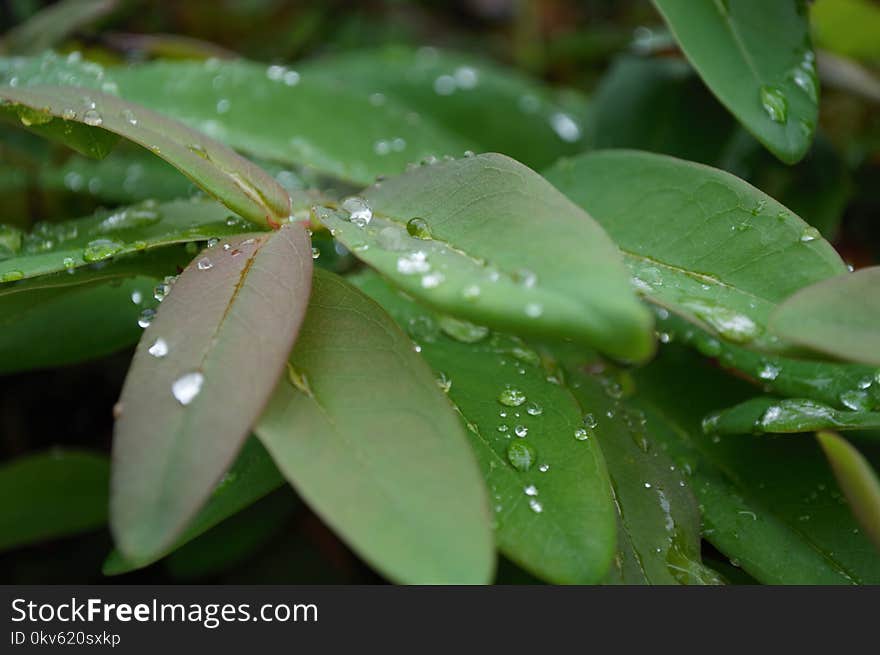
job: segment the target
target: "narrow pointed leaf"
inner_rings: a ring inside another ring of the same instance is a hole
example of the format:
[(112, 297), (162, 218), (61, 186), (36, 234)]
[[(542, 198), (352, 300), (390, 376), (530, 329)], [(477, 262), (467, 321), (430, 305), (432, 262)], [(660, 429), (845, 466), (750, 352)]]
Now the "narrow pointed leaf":
[(106, 524), (109, 466), (105, 456), (84, 451), (58, 449), (42, 453), (27, 455), (5, 463), (0, 468), (0, 551), (41, 541), (76, 534), (98, 528)]
[(175, 120), (96, 89), (34, 84), (29, 86), (0, 86), (0, 98), (12, 104), (2, 109), (8, 114), (16, 114), (24, 125), (39, 128), (40, 133), (63, 141), (74, 125), (83, 125), (92, 130), (105, 130), (137, 143), (167, 161), (207, 192), (219, 200), (233, 211), (259, 225), (277, 226), (290, 215), (290, 199), (286, 191), (267, 173), (226, 146)]
[(111, 523), (119, 550), (134, 561), (151, 558), (169, 546), (186, 527), (231, 464), (272, 391), (305, 312), (311, 281), (312, 260), (307, 234), (301, 224), (287, 224), (274, 233), (231, 239), (206, 250), (183, 271), (139, 344), (120, 399), (121, 412), (114, 434)]
[(744, 402), (731, 408), (712, 413), (703, 420), (703, 428), (707, 433), (724, 435), (739, 434), (788, 433), (801, 433), (826, 429), (847, 430), (875, 429), (880, 428), (880, 412), (839, 410), (809, 399), (781, 399), (769, 397), (759, 397)]
[(875, 546), (880, 550), (880, 482), (875, 471), (868, 461), (849, 442), (833, 432), (818, 432), (817, 438), (829, 461), (840, 486), (846, 496), (852, 510), (867, 536), (871, 539)]
[(779, 306), (770, 317), (770, 328), (781, 338), (826, 354), (866, 364), (880, 365), (880, 271), (880, 267), (871, 267), (815, 284), (798, 292)]
[(635, 151), (606, 151), (587, 154), (559, 164), (546, 173), (546, 178), (587, 211), (603, 226), (620, 248), (632, 274), (634, 285), (646, 298), (733, 342), (768, 350), (782, 350), (786, 346), (767, 333), (767, 321), (775, 306), (800, 288), (847, 271), (844, 262), (818, 232), (773, 199), (743, 181), (723, 171), (661, 155)]
[(428, 156), (456, 155), (473, 146), (470, 142), (392, 98), (378, 104), (370, 98), (371, 93), (358, 90), (320, 74), (303, 72), (277, 65), (267, 66), (242, 60), (221, 62), (214, 60), (205, 63), (189, 62), (160, 62), (111, 70), (110, 74), (119, 87), (121, 96), (183, 121), (224, 143), (255, 156), (271, 160), (309, 166), (319, 171), (354, 183), (369, 184), (379, 175), (402, 173), (407, 163), (420, 160)]
[(288, 377), (282, 380), (255, 431), (274, 458), (275, 462), (306, 502), (366, 561), (394, 581), (406, 583), (487, 583), (493, 574), (494, 556), (486, 492), (460, 422), (410, 342), (378, 305), (341, 279), (318, 270), (308, 314), (291, 357)]
[(565, 388), (548, 380), (538, 353), (516, 338), (434, 314), (404, 297), (373, 273), (356, 277), (356, 284), (383, 306), (420, 346), (421, 352), (461, 415), (491, 496), (498, 547), (503, 554), (537, 577), (556, 584), (584, 584), (602, 581), (613, 556), (616, 527), (608, 477), (596, 439), (578, 439), (585, 424), (579, 406)]
[(233, 465), (214, 490), (209, 499), (177, 540), (168, 548), (145, 559), (129, 560), (116, 549), (110, 554), (104, 564), (103, 571), (104, 575), (118, 575), (148, 566), (193, 540), (229, 518), (242, 511), (284, 484), (284, 480), (268, 453), (256, 438), (248, 438)]
[(607, 377), (590, 375), (580, 370), (570, 372), (567, 382), (590, 424), (596, 424), (589, 432), (600, 444), (613, 486), (615, 503), (618, 513), (618, 551), (607, 582), (623, 584), (718, 584), (718, 576), (702, 564), (700, 552), (701, 526), (699, 508), (682, 471), (676, 467), (653, 437), (642, 410), (628, 408), (618, 397), (614, 381)]
[(67, 221), (37, 224), (32, 231), (21, 236), (21, 245), (12, 251), (12, 256), (0, 260), (0, 281), (18, 283), (14, 285), (0, 285), (0, 293), (13, 292), (23, 284), (18, 281), (92, 266), (104, 268), (112, 259), (178, 243), (207, 240), (241, 233), (250, 228), (251, 224), (230, 214), (228, 210), (217, 202), (203, 200), (178, 200), (159, 204), (149, 201), (135, 205), (108, 210), (100, 210), (91, 216)]
[(646, 359), (653, 350), (650, 315), (635, 297), (616, 248), (592, 218), (569, 201), (532, 170), (502, 155), (490, 154), (427, 165), (368, 189), (365, 196), (373, 217), (367, 225), (345, 212), (321, 211), (318, 217), (355, 255), (383, 273), (404, 290), (438, 310), (489, 326), (521, 334), (577, 339), (617, 357), (633, 360)]
[(0, 41), (0, 52), (20, 54), (39, 53), (54, 46), (73, 33), (105, 17), (119, 6), (118, 0), (63, 0), (46, 7), (37, 12), (26, 21), (7, 32)]
[(819, 88), (805, 3), (792, 0), (768, 3), (761, 0), (653, 0), (685, 54), (711, 90), (751, 133), (782, 161), (793, 164), (808, 151), (817, 121)]
[[(752, 390), (749, 386), (726, 376), (681, 348), (665, 347), (659, 359), (635, 374), (636, 394), (632, 400), (646, 413), (648, 432), (661, 442), (679, 467), (689, 474), (691, 487), (702, 507), (704, 537), (742, 569), (765, 584), (851, 584), (880, 582), (880, 559), (853, 519), (817, 443), (813, 440), (741, 435), (724, 436), (704, 434), (699, 423), (704, 415), (739, 399), (746, 399)], [(880, 455), (880, 450), (873, 446), (873, 456)]]

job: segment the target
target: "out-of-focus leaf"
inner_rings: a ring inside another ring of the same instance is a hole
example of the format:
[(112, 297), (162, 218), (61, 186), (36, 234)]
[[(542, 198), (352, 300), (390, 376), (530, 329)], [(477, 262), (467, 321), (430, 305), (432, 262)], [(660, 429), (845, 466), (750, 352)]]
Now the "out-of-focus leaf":
[[(78, 147), (90, 136), (106, 131), (123, 137), (149, 150), (169, 163), (235, 212), (260, 225), (277, 226), (290, 215), (290, 199), (286, 191), (267, 173), (229, 148), (173, 119), (90, 86), (83, 88), (45, 84), (44, 78), (64, 80), (63, 69), (52, 74), (43, 72), (37, 64), (48, 60), (5, 60), (0, 66), (6, 85), (0, 87), (0, 96), (7, 104), (1, 108), (3, 114), (42, 135)], [(104, 156), (112, 143), (101, 142), (93, 148), (84, 148), (87, 154)], [(115, 89), (114, 83), (101, 82), (101, 88)]]
[(295, 495), (288, 489), (273, 494), (258, 502), (254, 506), (236, 514), (191, 542), (178, 549), (167, 558), (165, 565), (170, 574), (178, 580), (190, 580), (218, 574), (252, 555), (279, 532), (298, 505)]
[(63, 0), (42, 9), (25, 22), (8, 31), (0, 40), (0, 52), (20, 54), (36, 54), (54, 46), (73, 33), (107, 16), (119, 5), (118, 0)]
[(661, 357), (649, 366), (635, 372), (636, 395), (633, 401), (646, 412), (646, 429), (690, 477), (690, 485), (702, 507), (704, 538), (755, 578), (766, 584), (847, 584), (880, 582), (880, 560), (853, 520), (815, 440), (741, 435), (728, 436), (704, 435), (699, 422), (707, 413), (748, 397), (752, 388), (724, 375), (699, 358), (671, 345), (662, 350)]
[(880, 267), (870, 267), (820, 282), (800, 291), (777, 307), (770, 318), (770, 329), (784, 339), (829, 355), (867, 364), (880, 365), (880, 271)]
[(373, 273), (355, 277), (355, 282), (383, 306), (420, 346), (420, 353), (433, 368), (438, 382), (458, 409), (490, 491), (493, 508), (496, 539), (501, 552), (534, 575), (557, 584), (599, 583), (607, 572), (613, 555), (616, 527), (608, 477), (595, 435), (585, 429), (581, 408), (564, 387), (548, 380), (539, 355), (521, 340), (446, 317), (440, 317), (405, 298)]
[(168, 548), (147, 558), (134, 561), (128, 560), (117, 549), (111, 553), (104, 564), (103, 571), (104, 575), (118, 575), (148, 566), (220, 524), (228, 518), (235, 515), (284, 484), (284, 480), (268, 453), (256, 438), (249, 438), (246, 442), (233, 465), (215, 488), (211, 496), (181, 536)]
[(819, 86), (804, 3), (792, 1), (766, 3), (762, 0), (738, 0), (734, 2), (706, 0), (653, 0), (670, 27), (685, 54), (711, 90), (751, 133), (782, 161), (792, 163), (798, 161), (808, 150), (817, 123)]
[(694, 497), (683, 474), (660, 448), (652, 436), (643, 411), (630, 409), (620, 400), (621, 388), (609, 377), (570, 370), (567, 382), (585, 413), (587, 425), (596, 423), (589, 433), (599, 441), (610, 474), (618, 517), (618, 553), (606, 582), (617, 584), (718, 584), (718, 576), (701, 563), (700, 546), (700, 514)]
[(621, 249), (637, 289), (650, 300), (719, 335), (729, 341), (768, 350), (779, 350), (787, 347), (765, 331), (773, 307), (799, 289), (847, 270), (835, 250), (810, 226), (773, 199), (728, 173), (695, 163), (638, 151), (603, 151), (560, 162), (546, 174), (549, 180), (597, 219)]
[(0, 465), (0, 551), (41, 541), (75, 534), (99, 528), (106, 523), (109, 468), (106, 456), (85, 451), (56, 449), (41, 453), (23, 456)]
[[(473, 56), (427, 47), (416, 50), (402, 47), (388, 48), (329, 56), (305, 64), (300, 69), (302, 75), (333, 79), (348, 88), (357, 88), (375, 104), (381, 106), (390, 98), (461, 137), (471, 150), (501, 152), (536, 168), (547, 166), (561, 156), (575, 153), (584, 148), (584, 110), (571, 114), (543, 85), (510, 69), (505, 69)], [(393, 138), (376, 141), (375, 148), (380, 153), (391, 153), (397, 146)]]
[(160, 62), (111, 71), (122, 96), (185, 122), (214, 138), (261, 158), (294, 164), (311, 166), (320, 171), (358, 184), (370, 184), (377, 176), (401, 173), (407, 164), (430, 156), (459, 155), (469, 147), (469, 142), (389, 97), (379, 105), (366, 93), (316, 73), (303, 73), (277, 65), (266, 66), (248, 62), (210, 60), (204, 63), (182, 62)]
[(309, 505), (365, 560), (394, 581), (409, 583), (487, 583), (493, 575), (494, 555), (486, 492), (460, 421), (409, 341), (382, 308), (340, 278), (316, 270), (315, 287), (305, 323), (291, 355), (288, 377), (281, 382), (255, 430), (287, 478)]
[(880, 428), (880, 413), (864, 411), (841, 411), (809, 399), (781, 399), (769, 397), (759, 397), (744, 402), (731, 408), (712, 413), (703, 420), (703, 428), (706, 433), (723, 435), (777, 433), (800, 433), (826, 429), (848, 430)]
[(629, 284), (627, 273), (613, 244), (594, 221), (533, 171), (502, 155), (490, 154), (430, 164), (370, 188), (365, 195), (366, 205), (354, 199), (343, 203), (341, 211), (322, 210), (318, 217), (356, 256), (370, 264), (413, 296), (440, 311), (519, 334), (576, 339), (622, 359), (643, 360), (653, 352), (649, 313), (639, 304)]
[(0, 295), (0, 332), (3, 336), (0, 345), (0, 375), (38, 368), (71, 364), (110, 354), (136, 342), (141, 332), (138, 322), (141, 312), (152, 307), (153, 290), (159, 280), (152, 278), (136, 277), (116, 283), (46, 288), (27, 293)]
[(625, 55), (615, 61), (602, 80), (592, 103), (592, 132), (595, 148), (633, 148), (666, 154), (714, 165), (737, 124), (730, 115), (705, 88), (688, 63), (677, 59), (652, 59)]
[(846, 440), (833, 432), (818, 432), (817, 437), (830, 463), (838, 482), (867, 537), (871, 539), (876, 547), (880, 550), (880, 482), (875, 471), (868, 461)]
[(205, 250), (183, 272), (142, 337), (123, 388), (114, 437), (111, 522), (118, 549), (127, 557), (137, 562), (158, 555), (176, 539), (197, 512), (234, 459), (254, 422), (271, 394), (304, 315), (311, 282), (312, 258), (305, 227), (288, 223), (275, 233), (230, 239)]
[(863, 59), (875, 60), (880, 59), (880, 7), (870, 0), (820, 0), (811, 5), (810, 18), (817, 43), (822, 47), (843, 55)]
[[(208, 200), (178, 200), (160, 204), (150, 201), (131, 206), (99, 211), (89, 217), (54, 223), (38, 223), (31, 232), (22, 236), (20, 247), (12, 251), (13, 256), (0, 260), (0, 282), (15, 282), (49, 274), (70, 271), (92, 266), (107, 266), (111, 259), (177, 243), (200, 241), (238, 234), (250, 228), (251, 224), (230, 214), (228, 210), (218, 203)], [(15, 285), (2, 285), (0, 293), (15, 289)]]
[(661, 309), (658, 313), (658, 330), (663, 341), (675, 341), (692, 347), (707, 357), (715, 358), (722, 367), (735, 371), (739, 377), (745, 377), (768, 392), (794, 398), (808, 398), (833, 407), (860, 411), (880, 409), (880, 380), (877, 376), (876, 368), (862, 365), (799, 359), (769, 355), (721, 341), (704, 331)]

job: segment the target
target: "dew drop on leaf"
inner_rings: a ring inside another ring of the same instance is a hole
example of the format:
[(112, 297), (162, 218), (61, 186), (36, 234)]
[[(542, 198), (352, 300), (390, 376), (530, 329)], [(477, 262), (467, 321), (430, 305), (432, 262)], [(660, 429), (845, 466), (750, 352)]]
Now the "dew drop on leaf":
[(168, 353), (168, 347), (167, 342), (161, 337), (156, 339), (152, 345), (148, 349), (148, 353), (154, 357), (159, 358), (165, 357)]
[(190, 404), (200, 392), (205, 378), (201, 372), (196, 371), (185, 374), (173, 382), (171, 391), (173, 396), (180, 404), (185, 406)]
[(534, 463), (536, 458), (536, 452), (534, 448), (526, 442), (520, 441), (512, 441), (507, 450), (507, 458), (511, 465), (516, 469), (523, 472), (530, 470)]
[(498, 397), (498, 401), (502, 404), (511, 407), (519, 406), (525, 403), (527, 399), (524, 393), (520, 390), (516, 388), (508, 386), (501, 391)]
[(783, 124), (787, 121), (788, 113), (788, 102), (783, 93), (779, 88), (767, 85), (760, 87), (760, 99), (761, 105), (765, 112), (772, 121), (778, 123)]

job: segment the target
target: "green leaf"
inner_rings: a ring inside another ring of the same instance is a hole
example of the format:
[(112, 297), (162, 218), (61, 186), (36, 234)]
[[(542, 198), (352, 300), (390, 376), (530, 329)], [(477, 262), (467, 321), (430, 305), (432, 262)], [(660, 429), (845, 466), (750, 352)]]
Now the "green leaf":
[(749, 396), (750, 387), (722, 374), (707, 363), (681, 349), (667, 345), (661, 352), (661, 357), (646, 368), (635, 372), (636, 395), (632, 401), (646, 412), (648, 430), (690, 477), (690, 485), (702, 507), (704, 538), (752, 576), (767, 584), (847, 584), (880, 582), (880, 560), (854, 523), (815, 440), (741, 435), (732, 436), (704, 435), (699, 422), (705, 414)]
[(287, 478), (309, 505), (365, 560), (392, 580), (405, 583), (487, 583), (493, 574), (494, 556), (486, 492), (460, 422), (436, 384), (430, 370), (413, 351), (412, 344), (378, 305), (341, 279), (318, 270), (308, 314), (290, 359), (288, 379), (281, 382), (255, 430)]
[[(306, 63), (299, 69), (303, 76), (333, 79), (345, 87), (358, 89), (374, 103), (381, 106), (390, 98), (460, 137), (472, 151), (500, 151), (535, 168), (549, 165), (561, 156), (578, 152), (584, 148), (583, 107), (573, 115), (563, 107), (546, 87), (512, 69), (503, 68), (475, 56), (427, 47), (415, 49), (398, 46), (333, 55)], [(391, 137), (376, 142), (374, 148), (379, 152), (392, 152), (397, 145)]]
[(647, 58), (625, 55), (614, 61), (600, 83), (592, 103), (591, 131), (596, 149), (627, 148), (639, 149), (671, 155), (708, 164), (715, 164), (737, 125), (730, 115), (705, 88), (688, 64), (682, 60), (666, 58)]
[(659, 310), (657, 328), (664, 342), (677, 342), (694, 348), (705, 356), (715, 358), (722, 367), (733, 371), (740, 377), (774, 394), (796, 398), (808, 398), (833, 407), (858, 411), (880, 409), (880, 382), (875, 368), (862, 365), (798, 359), (768, 355), (718, 340), (708, 333), (685, 322), (680, 318)]
[(234, 459), (275, 385), (304, 315), (311, 282), (312, 259), (306, 231), (299, 223), (286, 225), (274, 233), (231, 239), (204, 251), (181, 274), (141, 339), (121, 394), (121, 413), (114, 432), (111, 524), (119, 551), (135, 562), (157, 556), (177, 538), (202, 505)]
[[(173, 119), (98, 90), (65, 86), (42, 85), (39, 76), (25, 79), (26, 85), (0, 87), (0, 97), (12, 106), (2, 107), (6, 115), (16, 115), (24, 126), (39, 128), (39, 133), (65, 142), (73, 125), (83, 125), (92, 130), (105, 130), (141, 145), (168, 162), (206, 191), (235, 212), (260, 225), (277, 226), (290, 216), (290, 199), (286, 191), (265, 171), (225, 146)], [(102, 148), (93, 149), (93, 154), (105, 154)]]
[(831, 432), (818, 432), (817, 438), (829, 461), (836, 477), (856, 517), (866, 534), (880, 550), (880, 480), (868, 461), (846, 440)]
[(364, 196), (369, 210), (355, 199), (343, 203), (342, 211), (322, 210), (317, 217), (358, 257), (372, 266), (410, 294), (438, 310), (498, 329), (534, 336), (576, 339), (622, 359), (643, 360), (653, 352), (649, 313), (638, 303), (613, 243), (587, 214), (575, 206), (532, 170), (502, 155), (488, 154), (427, 165), (368, 189)]
[(770, 318), (770, 329), (785, 340), (807, 347), (822, 353), (866, 364), (880, 365), (880, 293), (880, 267), (871, 267), (815, 284), (798, 292), (776, 308)]
[[(53, 223), (38, 223), (29, 234), (22, 235), (20, 247), (12, 249), (13, 256), (5, 259), (0, 258), (0, 282), (17, 282), (17, 284), (0, 286), (0, 293), (13, 292), (22, 280), (89, 267), (105, 267), (112, 259), (178, 243), (207, 240), (242, 233), (252, 225), (231, 215), (224, 206), (209, 200), (177, 200), (159, 204), (151, 201), (111, 210), (100, 210), (89, 217)], [(81, 272), (70, 276), (72, 281), (78, 281)]]
[(768, 3), (761, 0), (653, 0), (674, 34), (683, 51), (710, 89), (750, 132), (781, 160), (789, 164), (797, 162), (808, 150), (817, 123), (819, 86), (804, 3), (793, 0)]
[[(210, 60), (206, 63), (182, 62), (159, 62), (111, 71), (123, 97), (184, 121), (210, 136), (257, 157), (293, 164), (310, 166), (319, 171), (359, 184), (370, 184), (377, 176), (402, 173), (406, 164), (433, 155), (460, 154), (470, 146), (469, 142), (390, 98), (377, 107), (367, 93), (317, 73), (303, 73), (277, 65), (266, 66), (250, 62)], [(379, 144), (384, 142), (390, 146), (387, 153)]]
[(880, 428), (880, 413), (863, 411), (841, 411), (809, 399), (781, 399), (769, 397), (759, 397), (747, 401), (731, 408), (712, 413), (703, 420), (703, 428), (706, 433), (727, 435), (732, 434), (798, 433), (827, 429), (846, 430)]
[(114, 550), (104, 563), (103, 571), (104, 575), (118, 575), (148, 566), (212, 529), (256, 502), (284, 484), (284, 480), (268, 453), (256, 438), (248, 438), (235, 462), (213, 491), (211, 496), (180, 537), (169, 547), (146, 558), (133, 561), (125, 558), (118, 550)]
[(0, 52), (9, 52), (19, 54), (36, 54), (54, 46), (72, 34), (100, 20), (115, 10), (119, 4), (119, 0), (63, 0), (40, 10), (26, 21), (5, 33), (0, 41)]
[(787, 348), (765, 330), (774, 306), (802, 287), (847, 271), (837, 252), (814, 229), (773, 199), (724, 171), (660, 155), (633, 151), (603, 151), (560, 162), (546, 174), (546, 178), (586, 210), (604, 227), (621, 249), (636, 287), (646, 298), (731, 341), (769, 351)]
[[(3, 335), (3, 345), (0, 349), (0, 375), (32, 369), (72, 364), (113, 353), (136, 342), (141, 332), (138, 321), (142, 311), (151, 307), (153, 289), (159, 280), (143, 277), (136, 277), (114, 284), (83, 285), (40, 289), (29, 293), (0, 295), (0, 331)], [(138, 304), (133, 299), (142, 299)]]
[(85, 532), (101, 527), (106, 524), (109, 469), (106, 457), (85, 451), (55, 449), (42, 453), (23, 456), (5, 463), (0, 468), (0, 551), (47, 540)]
[(583, 584), (600, 582), (608, 570), (613, 554), (616, 528), (608, 478), (596, 438), (587, 438), (581, 410), (567, 389), (549, 380), (539, 355), (520, 339), (437, 315), (408, 300), (371, 272), (354, 278), (355, 283), (381, 304), (413, 339), (461, 416), (492, 497), (496, 538), (500, 552), (531, 573), (555, 584)]
[(641, 410), (628, 408), (621, 400), (621, 387), (608, 376), (587, 374), (582, 370), (569, 371), (568, 385), (582, 407), (592, 437), (598, 439), (610, 475), (618, 517), (618, 553), (607, 582), (622, 584), (718, 584), (719, 577), (701, 563), (700, 546), (700, 513), (695, 499), (681, 472), (655, 442)]

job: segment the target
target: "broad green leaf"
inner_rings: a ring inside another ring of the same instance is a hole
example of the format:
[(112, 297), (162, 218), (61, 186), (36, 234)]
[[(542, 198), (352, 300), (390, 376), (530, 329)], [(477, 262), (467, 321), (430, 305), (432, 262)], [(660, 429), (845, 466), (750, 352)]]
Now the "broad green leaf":
[(371, 272), (355, 279), (356, 284), (383, 306), (419, 346), (420, 351), (461, 415), (491, 496), (497, 545), (503, 554), (534, 575), (556, 584), (583, 584), (601, 582), (613, 557), (616, 526), (608, 478), (598, 443), (584, 428), (583, 414), (569, 391), (549, 380), (538, 353), (517, 338), (435, 314), (406, 299)]
[(377, 176), (401, 173), (407, 164), (430, 156), (459, 155), (469, 147), (469, 142), (390, 98), (378, 106), (369, 94), (317, 73), (303, 73), (278, 65), (266, 66), (250, 62), (209, 60), (203, 64), (191, 62), (162, 62), (111, 70), (111, 74), (123, 97), (183, 121), (210, 136), (257, 157), (299, 165), (307, 165), (327, 174), (359, 184), (370, 184)]
[(803, 287), (846, 271), (845, 265), (831, 246), (810, 226), (773, 199), (739, 179), (723, 171), (661, 155), (632, 151), (603, 151), (561, 162), (546, 173), (546, 178), (586, 210), (604, 227), (620, 248), (632, 275), (634, 285), (646, 298), (734, 343), (750, 344), (759, 349), (780, 350), (787, 346), (766, 332), (766, 323), (775, 305)]
[(312, 260), (307, 234), (302, 224), (287, 224), (274, 233), (229, 239), (203, 251), (181, 274), (140, 341), (122, 391), (119, 416), (114, 433), (111, 524), (119, 551), (134, 561), (146, 560), (164, 551), (182, 532), (231, 464), (273, 390), (304, 315), (311, 282)]
[(28, 293), (0, 295), (0, 332), (3, 336), (0, 348), (0, 374), (76, 363), (110, 354), (135, 343), (141, 332), (138, 321), (143, 311), (152, 308), (153, 289), (159, 281), (153, 278), (137, 277), (119, 282), (39, 289)]
[(590, 216), (570, 202), (532, 170), (502, 155), (489, 154), (426, 165), (368, 189), (364, 196), (367, 207), (354, 198), (343, 203), (341, 211), (322, 210), (317, 217), (358, 257), (372, 266), (410, 294), (438, 310), (498, 329), (534, 336), (576, 339), (621, 359), (643, 360), (653, 351), (649, 312), (638, 303), (614, 245)]
[(685, 54), (711, 90), (751, 133), (782, 161), (794, 164), (808, 151), (817, 121), (819, 86), (804, 3), (793, 0), (784, 0), (769, 3), (762, 0), (653, 0)]
[(839, 54), (866, 60), (880, 60), (880, 7), (870, 0), (820, 0), (811, 5), (810, 17), (817, 43), (821, 46)]
[(118, 575), (142, 568), (151, 564), (195, 539), (256, 502), (284, 484), (283, 478), (267, 452), (256, 438), (249, 438), (226, 475), (218, 483), (211, 496), (180, 537), (170, 547), (147, 558), (133, 561), (126, 559), (118, 550), (114, 550), (106, 560), (103, 569), (104, 575)]
[(658, 313), (657, 328), (664, 342), (677, 342), (694, 348), (705, 356), (713, 358), (723, 367), (771, 393), (794, 398), (808, 398), (833, 407), (860, 411), (880, 409), (880, 383), (876, 368), (862, 365), (799, 359), (769, 355), (725, 342), (669, 313), (659, 308)]
[(731, 408), (712, 413), (703, 420), (704, 433), (725, 435), (736, 434), (799, 433), (826, 429), (847, 430), (880, 428), (880, 413), (864, 411), (841, 411), (809, 399), (781, 399), (769, 397), (759, 397), (744, 402)]
[(798, 292), (779, 306), (770, 317), (770, 329), (785, 340), (830, 355), (865, 364), (880, 365), (880, 267), (871, 267), (815, 284)]
[(866, 534), (873, 542), (876, 547), (880, 550), (880, 482), (875, 471), (867, 460), (846, 440), (831, 432), (818, 432), (817, 437), (830, 463), (836, 477), (856, 517)]
[(596, 149), (631, 148), (661, 153), (709, 164), (715, 164), (737, 125), (730, 115), (705, 88), (688, 63), (679, 59), (661, 58), (646, 58), (627, 55), (617, 59), (602, 79), (592, 103), (591, 122), (594, 145)]
[(54, 46), (73, 33), (105, 17), (119, 6), (119, 0), (63, 0), (40, 10), (23, 23), (6, 32), (0, 40), (0, 53), (36, 54)]
[(493, 575), (494, 557), (486, 492), (460, 422), (427, 367), (413, 350), (412, 344), (375, 302), (332, 274), (317, 271), (307, 317), (293, 351), (287, 379), (283, 379), (255, 431), (297, 492), (361, 557), (392, 580), (405, 583), (487, 583)]
[(109, 468), (106, 457), (85, 451), (55, 449), (41, 453), (26, 455), (4, 463), (0, 469), (0, 551), (33, 543), (80, 533), (102, 527), (106, 523)]
[(718, 372), (701, 359), (669, 345), (661, 350), (661, 357), (646, 368), (635, 372), (636, 396), (632, 400), (646, 412), (647, 430), (690, 477), (690, 485), (702, 507), (704, 538), (752, 576), (766, 584), (847, 584), (880, 582), (880, 559), (855, 523), (815, 440), (741, 435), (724, 436), (703, 434), (699, 421), (707, 413), (748, 397), (751, 388)]
[[(13, 256), (0, 260), (0, 282), (15, 282), (49, 274), (76, 270), (83, 267), (105, 267), (111, 259), (177, 243), (200, 241), (238, 234), (250, 228), (251, 224), (233, 215), (223, 206), (210, 200), (194, 199), (157, 203), (151, 201), (111, 210), (101, 210), (89, 217), (54, 223), (42, 223), (35, 225), (32, 231), (20, 237), (20, 247), (11, 249)], [(0, 293), (15, 290), (15, 285), (0, 286)]]
[[(195, 183), (235, 212), (260, 225), (277, 226), (290, 216), (290, 199), (286, 191), (267, 173), (229, 148), (171, 118), (95, 89), (41, 84), (41, 77), (26, 77), (21, 85), (0, 87), (0, 97), (10, 105), (2, 108), (7, 115), (16, 114), (24, 126), (37, 128), (40, 134), (64, 141), (75, 124), (93, 130), (104, 130), (123, 137), (149, 150), (175, 167)], [(7, 82), (11, 81), (7, 71)]]
[[(578, 152), (584, 148), (583, 111), (573, 114), (560, 104), (546, 87), (512, 69), (506, 69), (474, 56), (427, 47), (416, 49), (394, 46), (380, 49), (337, 54), (306, 62), (299, 69), (303, 75), (335, 80), (345, 87), (358, 89), (375, 104), (381, 106), (390, 98), (457, 135), (474, 151), (498, 151), (537, 168), (549, 165), (561, 156)], [(391, 137), (375, 142), (374, 149), (380, 153), (392, 153), (398, 145)]]
[(570, 371), (567, 382), (582, 408), (590, 437), (598, 440), (610, 475), (618, 518), (618, 552), (607, 582), (619, 584), (718, 584), (719, 577), (701, 563), (700, 548), (700, 515), (695, 498), (686, 484), (684, 475), (658, 446), (651, 434), (642, 411), (629, 408), (620, 400), (621, 389), (610, 377), (586, 374), (583, 370)]

